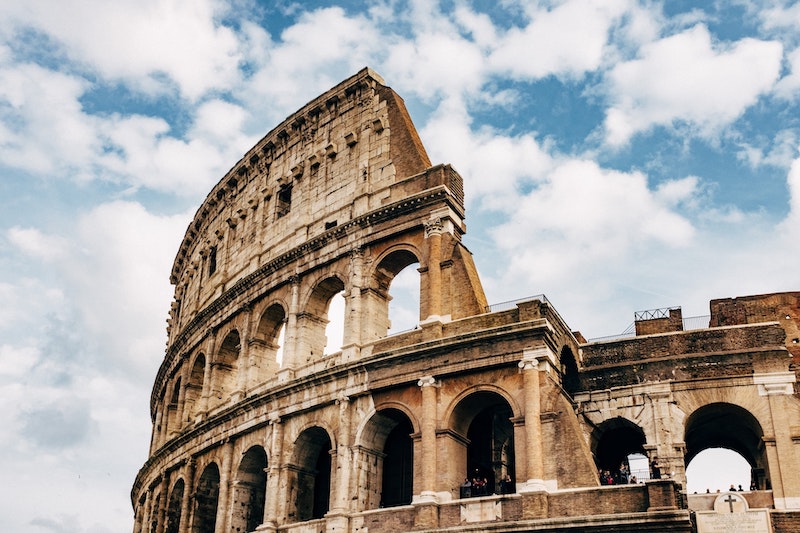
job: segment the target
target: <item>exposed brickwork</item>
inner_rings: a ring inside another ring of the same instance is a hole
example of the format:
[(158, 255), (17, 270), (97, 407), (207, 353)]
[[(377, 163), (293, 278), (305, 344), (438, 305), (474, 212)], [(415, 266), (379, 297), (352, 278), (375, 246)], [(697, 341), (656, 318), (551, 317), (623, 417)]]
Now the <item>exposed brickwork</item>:
[(779, 511), (775, 510), (770, 513), (770, 517), (772, 524), (774, 533), (795, 533), (800, 532), (800, 511)]

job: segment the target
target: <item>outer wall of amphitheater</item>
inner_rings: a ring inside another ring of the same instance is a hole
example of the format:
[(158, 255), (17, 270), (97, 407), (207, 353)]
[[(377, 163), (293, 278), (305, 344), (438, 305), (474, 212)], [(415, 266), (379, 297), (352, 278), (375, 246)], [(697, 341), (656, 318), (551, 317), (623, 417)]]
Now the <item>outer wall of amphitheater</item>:
[[(170, 313), (167, 350), (151, 394), (152, 439), (149, 457), (136, 478), (131, 495), (135, 514), (134, 533), (292, 532), (363, 533), (411, 531), (693, 531), (715, 517), (715, 495), (686, 494), (686, 465), (702, 450), (721, 447), (736, 451), (751, 465), (752, 485), (729, 500), (764, 518), (768, 532), (800, 531), (800, 410), (796, 370), (800, 357), (800, 291), (715, 300), (702, 326), (690, 325), (675, 308), (637, 314), (635, 335), (590, 343), (568, 326), (543, 294), (498, 306), (488, 306), (471, 254), (461, 242), (465, 232), (463, 179), (450, 165), (432, 165), (400, 97), (366, 68), (302, 107), (259, 141), (210, 192), (187, 229), (170, 274), (176, 292)], [(393, 280), (409, 268), (418, 282), (419, 314), (415, 329), (389, 335)], [(341, 348), (328, 353), (331, 301), (343, 297)], [(652, 464), (631, 484), (628, 456), (645, 456)], [(749, 517), (730, 503), (731, 520)]]

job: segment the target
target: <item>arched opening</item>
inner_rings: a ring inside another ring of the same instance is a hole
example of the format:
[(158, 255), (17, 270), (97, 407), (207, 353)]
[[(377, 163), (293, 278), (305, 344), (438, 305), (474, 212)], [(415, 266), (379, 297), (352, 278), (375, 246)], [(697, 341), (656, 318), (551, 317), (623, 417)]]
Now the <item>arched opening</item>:
[(192, 367), (186, 387), (184, 405), (184, 420), (189, 423), (200, 408), (199, 402), (202, 392), (206, 360), (204, 354), (200, 353), (196, 358)]
[[(750, 480), (743, 483), (743, 487), (758, 489), (771, 489), (766, 453), (766, 449), (762, 444), (763, 430), (753, 415), (742, 407), (727, 403), (715, 403), (699, 408), (687, 418), (685, 434), (686, 449), (685, 464), (690, 465), (704, 450), (717, 449), (730, 450), (745, 460), (750, 467)], [(739, 481), (720, 479), (719, 483), (734, 483), (738, 485)], [(687, 485), (692, 482), (687, 471)], [(703, 480), (707, 484), (711, 484), (711, 480)], [(718, 471), (727, 473), (721, 467)]]
[(180, 398), (181, 380), (180, 376), (175, 379), (173, 383), (169, 404), (167, 406), (167, 418), (164, 430), (165, 432), (166, 438), (169, 438), (170, 434), (178, 430), (180, 426), (179, 402)]
[(642, 481), (650, 477), (646, 466), (642, 471), (641, 461), (637, 460), (638, 455), (647, 456), (644, 446), (646, 442), (645, 434), (641, 428), (627, 419), (619, 417), (602, 422), (594, 431), (592, 435), (591, 447), (601, 484), (607, 485), (614, 484), (624, 484), (634, 481)]
[(420, 316), (420, 286), (419, 263), (415, 261), (403, 268), (400, 272), (396, 274), (391, 282), (388, 312), (389, 322), (388, 335), (413, 329), (419, 324)]
[(166, 518), (165, 533), (179, 533), (179, 529), (181, 517), (181, 506), (185, 488), (185, 482), (180, 478), (173, 486), (167, 505), (166, 512)]
[(231, 519), (231, 531), (238, 532), (253, 532), (263, 522), (266, 497), (267, 469), (267, 454), (262, 446), (253, 446), (245, 453), (237, 471), (234, 487), (233, 504)]
[(743, 456), (733, 450), (722, 448), (707, 448), (694, 456), (686, 468), (687, 493), (704, 493), (731, 490), (731, 486), (736, 490), (750, 490), (755, 488), (752, 484), (752, 467)]
[(213, 382), (214, 386), (212, 395), (215, 405), (225, 403), (238, 388), (237, 378), (238, 363), (241, 347), (240, 336), (238, 330), (233, 330), (227, 334), (222, 343), (218, 352), (213, 372)]
[(562, 379), (562, 386), (566, 392), (572, 396), (579, 390), (580, 382), (579, 372), (575, 356), (570, 348), (566, 346), (562, 348), (560, 356), (560, 363)]
[(339, 351), (344, 344), (344, 323), (346, 304), (343, 291), (340, 291), (331, 298), (329, 304), (327, 312), (327, 323), (325, 329), (325, 336), (326, 344), (323, 351), (324, 355), (329, 355)]
[[(344, 290), (344, 283), (336, 276), (325, 279), (316, 285), (312, 291), (304, 310), (298, 317), (297, 324), (297, 356), (299, 365), (313, 362), (326, 354), (326, 346), (329, 351), (338, 351), (341, 347), (344, 328), (344, 305), (339, 309), (339, 301), (343, 302), (343, 298), (337, 298), (337, 308), (335, 312), (330, 311), (331, 303), (335, 296)], [(330, 331), (330, 341), (326, 333), (333, 314), (340, 325), (331, 328), (339, 330), (336, 332)]]
[(293, 467), (290, 471), (290, 485), (294, 494), (293, 507), (289, 514), (290, 521), (304, 521), (313, 519), (322, 518), (329, 509), (331, 480), (331, 451), (332, 447), (330, 438), (325, 430), (319, 427), (314, 427), (304, 430), (296, 441), (293, 462)]
[(364, 306), (368, 312), (364, 314), (366, 322), (364, 330), (368, 340), (374, 340), (385, 336), (389, 333), (395, 333), (415, 328), (420, 321), (420, 276), (418, 271), (419, 261), (415, 254), (408, 250), (400, 249), (390, 253), (380, 261), (373, 273), (369, 293), (365, 295)]
[(257, 378), (257, 383), (261, 383), (274, 377), (282, 362), (282, 350), (286, 319), (286, 313), (282, 305), (276, 303), (269, 306), (261, 316), (254, 337), (250, 342), (249, 347)]
[(515, 470), (514, 430), (512, 420), (513, 412), (508, 402), (498, 393), (487, 391), (481, 391), (470, 395), (460, 401), (452, 416), (453, 430), (466, 437), (466, 447), (462, 453), (461, 465), (463, 465), (459, 483), (468, 480), (470, 487), (469, 496), (480, 496), (506, 492), (513, 492), (516, 481)]
[(198, 482), (195, 494), (195, 510), (193, 515), (192, 528), (192, 533), (215, 533), (216, 518), (219, 495), (220, 474), (216, 463), (211, 463), (204, 470)]
[(366, 510), (410, 504), (413, 493), (413, 443), (411, 435), (414, 431), (413, 426), (407, 415), (396, 408), (387, 408), (379, 411), (372, 416), (365, 426), (361, 439), (360, 469), (368, 476), (367, 488), (359, 494), (361, 506)]

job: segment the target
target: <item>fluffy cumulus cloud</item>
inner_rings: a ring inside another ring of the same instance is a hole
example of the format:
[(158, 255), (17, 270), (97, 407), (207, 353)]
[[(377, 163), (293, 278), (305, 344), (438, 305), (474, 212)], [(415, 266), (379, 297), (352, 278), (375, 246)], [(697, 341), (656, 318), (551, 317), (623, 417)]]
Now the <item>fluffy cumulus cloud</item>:
[(218, 22), (225, 13), (226, 4), (212, 0), (177, 0), (163, 1), (157, 0), (106, 2), (99, 0), (70, 3), (54, 0), (28, 3), (4, 2), (0, 15), (12, 29), (5, 29), (14, 36), (28, 31), (46, 35), (48, 46), (60, 48), (63, 54), (106, 79), (122, 81), (148, 93), (170, 91), (175, 85), (182, 95), (194, 100), (207, 91), (230, 88), (238, 79), (239, 41), (232, 30)]
[(676, 122), (686, 123), (700, 130), (701, 134), (710, 135), (737, 118), (762, 95), (770, 90), (779, 77), (782, 55), (782, 45), (778, 42), (746, 38), (726, 46), (715, 45), (707, 28), (701, 24), (679, 34), (666, 37), (643, 47), (637, 59), (617, 64), (609, 73), (609, 97), (614, 103), (607, 112), (605, 124), (607, 141), (612, 145), (619, 145), (627, 142), (635, 134), (657, 126), (670, 126)]
[(571, 0), (544, 7), (532, 2), (526, 12), (529, 22), (523, 27), (514, 27), (502, 36), (492, 52), (490, 59), (494, 68), (513, 77), (528, 77), (539, 78), (554, 74), (564, 74), (570, 76), (578, 76), (586, 72), (595, 70), (600, 66), (608, 40), (608, 33), (619, 17), (625, 12), (629, 2), (622, 0), (607, 2), (594, 2), (590, 0)]
[[(19, 532), (58, 531), (104, 533), (133, 527), (128, 490), (148, 450), (150, 386), (164, 351), (166, 319), (173, 292), (167, 281), (175, 252), (194, 210), (212, 187), (258, 139), (302, 105), (365, 66), (372, 66), (405, 100), (433, 162), (451, 162), (464, 178), (470, 231), (467, 237), (492, 302), (545, 292), (571, 324), (603, 335), (621, 330), (633, 310), (677, 304), (694, 306), (684, 314), (701, 313), (709, 298), (798, 288), (796, 244), (800, 225), (800, 124), (797, 119), (800, 63), (797, 5), (752, 9), (752, 24), (722, 36), (717, 5), (668, 15), (654, 2), (571, 0), (497, 3), (384, 1), (358, 12), (350, 5), (308, 8), (301, 4), (211, 0), (82, 1), (0, 2), (0, 206), (0, 380), (2, 468), (17, 493), (36, 496), (18, 503), (7, 491), (0, 501), (0, 529)], [(757, 208), (741, 206), (755, 181), (774, 192)], [(417, 317), (413, 310), (393, 309), (397, 327)], [(547, 103), (576, 110), (564, 120)], [(643, 154), (636, 160), (618, 148), (633, 146)], [(728, 174), (744, 176), (731, 186)]]

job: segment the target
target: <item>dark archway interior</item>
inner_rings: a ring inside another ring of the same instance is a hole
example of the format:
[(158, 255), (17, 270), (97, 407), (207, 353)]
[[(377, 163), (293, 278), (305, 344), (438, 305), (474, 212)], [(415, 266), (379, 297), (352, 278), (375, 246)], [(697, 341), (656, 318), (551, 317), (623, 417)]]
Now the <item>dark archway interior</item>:
[(266, 451), (260, 446), (253, 446), (245, 453), (237, 471), (234, 495), (234, 502), (231, 529), (235, 531), (254, 531), (263, 521), (265, 504), (267, 476), (266, 472), (267, 464)]
[(388, 507), (411, 504), (413, 489), (413, 443), (411, 436), (413, 429), (411, 424), (406, 415), (396, 409), (388, 409), (381, 412), (382, 417), (394, 424), (386, 439), (384, 450), (381, 506)]
[(211, 463), (205, 469), (202, 474), (198, 483), (195, 498), (196, 505), (194, 514), (192, 532), (195, 533), (215, 533), (217, 508), (219, 495), (220, 475), (218, 467), (215, 463)]
[[(513, 415), (511, 407), (503, 397), (493, 392), (482, 391), (471, 395), (460, 402), (454, 413), (455, 427), (460, 429), (466, 425), (467, 449), (467, 460), (465, 476), (473, 482), (472, 495), (486, 495), (498, 492), (500, 482), (508, 475), (511, 479), (509, 486), (513, 486), (515, 475), (515, 456), (512, 419)], [(479, 484), (476, 488), (475, 479)]]
[(322, 518), (329, 509), (331, 474), (331, 440), (326, 431), (320, 427), (313, 427), (304, 431), (297, 440), (296, 446), (297, 486), (297, 493), (295, 505), (297, 520), (302, 521), (313, 519)]
[(622, 464), (626, 462), (629, 455), (637, 453), (647, 456), (644, 447), (646, 440), (643, 430), (630, 421), (620, 418), (616, 418), (605, 422), (596, 429), (593, 437), (593, 451), (597, 468), (601, 470), (608, 470), (613, 472), (619, 469)]
[(181, 478), (174, 485), (169, 497), (166, 513), (166, 522), (165, 533), (178, 533), (180, 524), (181, 514), (181, 506), (183, 498), (185, 483)]
[(762, 444), (763, 430), (755, 417), (746, 410), (736, 405), (725, 403), (716, 403), (699, 408), (687, 419), (685, 437), (686, 447), (685, 464), (689, 464), (699, 452), (711, 448), (724, 448), (737, 452), (752, 466), (752, 480), (759, 489), (769, 488), (770, 484), (765, 453)]
[(571, 395), (573, 395), (580, 389), (580, 378), (577, 363), (574, 355), (569, 347), (564, 347), (561, 352), (560, 358), (560, 362), (562, 373), (562, 385), (565, 391)]

